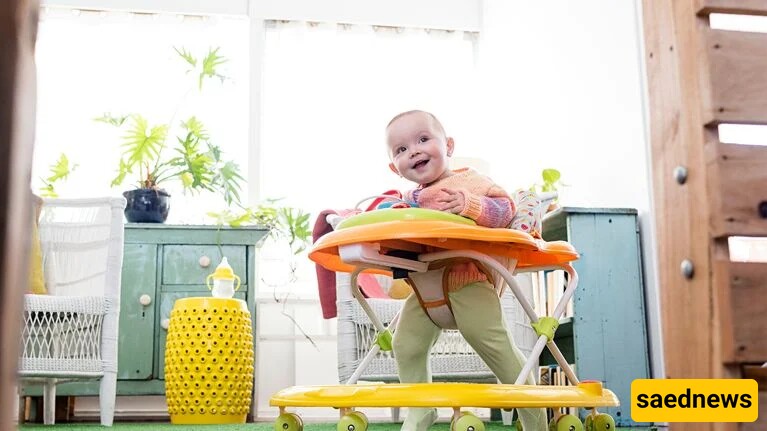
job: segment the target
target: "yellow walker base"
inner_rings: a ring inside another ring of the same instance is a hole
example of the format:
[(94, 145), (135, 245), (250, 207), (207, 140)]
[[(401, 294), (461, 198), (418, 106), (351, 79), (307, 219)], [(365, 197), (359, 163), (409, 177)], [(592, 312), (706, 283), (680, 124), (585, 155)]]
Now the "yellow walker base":
[[(455, 383), (384, 384), (354, 385), (296, 386), (279, 391), (270, 400), (270, 405), (279, 407), (280, 415), (275, 422), (274, 431), (301, 431), (304, 426), (299, 416), (285, 410), (289, 407), (332, 407), (340, 409), (341, 418), (338, 425), (338, 431), (366, 431), (368, 422), (364, 414), (353, 409), (363, 407), (445, 407), (454, 409), (451, 431), (481, 431), (485, 428), (480, 420), (467, 412), (459, 412), (462, 407), (498, 408), (502, 409), (531, 408), (583, 407), (587, 408), (619, 406), (619, 400), (613, 392), (603, 388), (601, 382), (582, 382), (575, 386), (546, 386), (524, 385)], [(563, 415), (563, 420), (554, 421), (549, 429), (574, 431), (585, 429), (576, 417), (577, 424), (573, 425), (573, 416)], [(586, 425), (588, 431), (599, 429), (612, 430), (614, 422), (606, 427), (595, 426), (595, 421), (600, 423), (606, 421), (605, 415), (596, 414), (587, 418)]]

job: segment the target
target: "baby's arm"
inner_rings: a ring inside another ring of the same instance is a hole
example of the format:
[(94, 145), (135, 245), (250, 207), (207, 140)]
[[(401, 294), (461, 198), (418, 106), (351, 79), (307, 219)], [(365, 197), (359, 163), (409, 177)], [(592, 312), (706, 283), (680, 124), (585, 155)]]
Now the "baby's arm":
[(507, 197), (492, 197), (476, 195), (463, 190), (443, 188), (444, 196), (437, 201), (442, 205), (439, 209), (464, 216), (476, 221), (478, 225), (493, 228), (508, 227), (514, 215), (515, 211), (513, 202)]

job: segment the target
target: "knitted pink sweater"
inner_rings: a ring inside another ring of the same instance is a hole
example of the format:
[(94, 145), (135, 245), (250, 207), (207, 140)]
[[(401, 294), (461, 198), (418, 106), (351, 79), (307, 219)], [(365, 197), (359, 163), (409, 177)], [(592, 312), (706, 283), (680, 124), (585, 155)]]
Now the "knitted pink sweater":
[[(460, 214), (475, 221), (481, 226), (496, 228), (509, 226), (515, 214), (515, 206), (512, 200), (506, 192), (489, 178), (470, 168), (464, 168), (453, 171), (453, 175), (425, 187), (421, 186), (406, 192), (404, 196), (407, 201), (414, 202), (421, 208), (439, 209), (438, 199), (445, 193), (441, 190), (445, 188), (458, 190), (463, 194), (465, 205)], [(486, 276), (472, 263), (454, 265), (450, 270), (447, 281), (449, 291), (454, 291), (470, 283), (487, 280)]]

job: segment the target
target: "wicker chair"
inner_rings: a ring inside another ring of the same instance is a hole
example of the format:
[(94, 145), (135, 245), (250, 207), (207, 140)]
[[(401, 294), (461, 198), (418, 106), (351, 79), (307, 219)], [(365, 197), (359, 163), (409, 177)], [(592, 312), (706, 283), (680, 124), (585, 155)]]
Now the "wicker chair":
[(44, 273), (48, 295), (25, 294), (21, 354), (19, 365), (20, 384), (39, 383), (44, 384), (44, 424), (54, 424), (56, 384), (64, 381), (84, 379), (100, 379), (100, 399), (101, 425), (112, 426), (116, 397), (117, 347), (123, 243), (123, 211), (126, 201), (122, 198), (96, 198), (92, 199), (46, 199), (43, 204), (39, 227)]

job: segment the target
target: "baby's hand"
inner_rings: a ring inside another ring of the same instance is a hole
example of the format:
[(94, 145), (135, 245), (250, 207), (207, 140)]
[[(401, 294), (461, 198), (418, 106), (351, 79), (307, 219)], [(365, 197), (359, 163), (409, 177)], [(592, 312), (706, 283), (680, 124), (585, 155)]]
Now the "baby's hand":
[(459, 214), (464, 210), (465, 202), (464, 196), (462, 192), (458, 190), (446, 188), (442, 188), (441, 191), (443, 192), (437, 200), (440, 205), (439, 209), (450, 213)]

